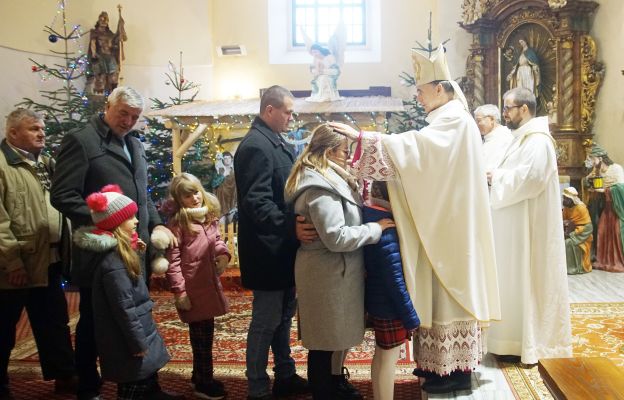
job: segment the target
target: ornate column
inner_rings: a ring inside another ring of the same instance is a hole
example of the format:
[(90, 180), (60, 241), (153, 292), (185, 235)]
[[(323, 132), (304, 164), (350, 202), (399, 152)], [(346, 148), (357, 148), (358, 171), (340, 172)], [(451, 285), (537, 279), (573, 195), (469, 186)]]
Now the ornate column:
[(562, 106), (560, 130), (565, 131), (571, 131), (575, 129), (574, 124), (574, 68), (573, 49), (574, 45), (572, 35), (567, 35), (561, 38), (560, 43), (560, 52), (561, 56), (560, 67), (560, 76), (564, 79), (560, 79), (560, 88), (559, 92), (561, 93), (560, 102)]
[(471, 56), (473, 68), (473, 109), (481, 105), (485, 104), (485, 95), (484, 72), (484, 67), (483, 63), (484, 59), (483, 53), (484, 53), (482, 48), (473, 48), (471, 52)]

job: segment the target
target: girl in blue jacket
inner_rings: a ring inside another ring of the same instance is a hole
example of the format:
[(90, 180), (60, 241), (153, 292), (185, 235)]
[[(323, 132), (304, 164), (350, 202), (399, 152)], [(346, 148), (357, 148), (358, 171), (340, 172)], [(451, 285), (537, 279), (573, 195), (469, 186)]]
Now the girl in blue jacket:
[(95, 226), (81, 228), (73, 235), (76, 246), (94, 253), (94, 277), (92, 287), (92, 301), (96, 342), (100, 360), (100, 366), (103, 378), (117, 383), (117, 400), (156, 399), (163, 400), (184, 398), (163, 392), (158, 383), (158, 370), (164, 366), (170, 358), (152, 315), (153, 303), (149, 296), (138, 252), (145, 249), (145, 245), (138, 237), (136, 230), (138, 222), (135, 216), (138, 209), (137, 204), (122, 193), (118, 185), (106, 185), (100, 192), (92, 193), (86, 199)]
[[(390, 228), (383, 231), (381, 238), (377, 244), (365, 246), (364, 251), (366, 272), (365, 293), (365, 307), (375, 332), (376, 346), (371, 369), (374, 398), (378, 400), (393, 400), (395, 367), (399, 357), (400, 345), (412, 337), (412, 333), (421, 324), (408, 293), (404, 278), (398, 237), (396, 228)], [(393, 218), (391, 212), (387, 189), (384, 182), (372, 182), (371, 197), (363, 209), (363, 219), (365, 223), (385, 218)]]

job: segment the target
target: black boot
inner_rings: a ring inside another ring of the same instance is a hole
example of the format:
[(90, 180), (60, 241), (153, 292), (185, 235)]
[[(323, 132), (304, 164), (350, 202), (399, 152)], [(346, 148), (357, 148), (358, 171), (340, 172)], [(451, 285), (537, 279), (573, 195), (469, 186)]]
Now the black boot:
[(471, 390), (471, 372), (465, 372), (457, 370), (446, 376), (437, 376), (434, 378), (428, 379), (422, 386), (423, 390), (430, 394), (440, 394), (464, 390)]
[(333, 386), (331, 371), (331, 358), (332, 352), (328, 351), (310, 350), (308, 354), (308, 380), (310, 389), (314, 400), (328, 400), (332, 398)]
[(343, 366), (341, 375), (332, 375), (332, 381), (334, 389), (334, 395), (333, 399), (340, 400), (344, 399), (353, 400), (360, 400), (364, 398), (355, 387), (349, 382), (350, 376), (348, 369)]
[(414, 375), (418, 377), (426, 378), (427, 379), (431, 379), (436, 377), (439, 376), (432, 371), (424, 370), (419, 368), (415, 368), (412, 373)]

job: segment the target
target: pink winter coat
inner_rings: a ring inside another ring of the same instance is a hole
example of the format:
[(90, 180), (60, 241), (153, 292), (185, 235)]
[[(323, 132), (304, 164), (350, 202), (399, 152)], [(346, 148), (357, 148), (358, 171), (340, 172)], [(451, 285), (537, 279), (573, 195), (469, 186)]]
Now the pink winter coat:
[(173, 293), (186, 293), (190, 300), (192, 307), (189, 311), (178, 310), (181, 321), (188, 323), (202, 321), (214, 317), (224, 315), (228, 310), (228, 304), (223, 292), (222, 286), (215, 267), (215, 258), (220, 255), (230, 255), (225, 244), (221, 239), (217, 220), (207, 225), (193, 222), (192, 227), (198, 235), (185, 234), (178, 226), (169, 226), (178, 241), (178, 246), (167, 250), (167, 257), (170, 264), (166, 275)]

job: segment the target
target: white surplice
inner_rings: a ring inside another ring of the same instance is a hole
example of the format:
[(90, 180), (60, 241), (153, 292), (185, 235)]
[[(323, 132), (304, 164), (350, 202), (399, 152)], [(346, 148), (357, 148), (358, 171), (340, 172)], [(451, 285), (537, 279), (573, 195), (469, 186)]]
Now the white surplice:
[(494, 169), (499, 166), (500, 163), (507, 148), (512, 141), (513, 137), (510, 131), (506, 126), (499, 125), (487, 134), (488, 135), (483, 136), (483, 145), (482, 147), (485, 164), (485, 168), (486, 172), (492, 171)]
[(469, 370), (477, 366), (483, 355), (481, 331), (479, 323), (499, 319), (500, 315), (494, 248), (486, 180), (481, 151), (481, 138), (476, 124), (459, 101), (453, 100), (428, 114), (429, 125), (421, 130), (392, 135), (365, 134), (362, 143), (362, 157), (355, 167), (358, 176), (380, 180), (387, 180), (394, 217), (399, 235), (404, 272), (407, 288), (421, 321), (421, 326), (415, 339), (414, 348), (419, 367), (443, 375), (458, 369)]
[(488, 348), (490, 352), (503, 355), (520, 355), (523, 363), (534, 364), (541, 358), (571, 357), (571, 334), (564, 238), (562, 226), (561, 203), (555, 148), (548, 129), (547, 117), (539, 117), (530, 120), (512, 133), (514, 137), (499, 167), (492, 172), (491, 189), (491, 202), (502, 311), (502, 321), (492, 323), (488, 335)]

